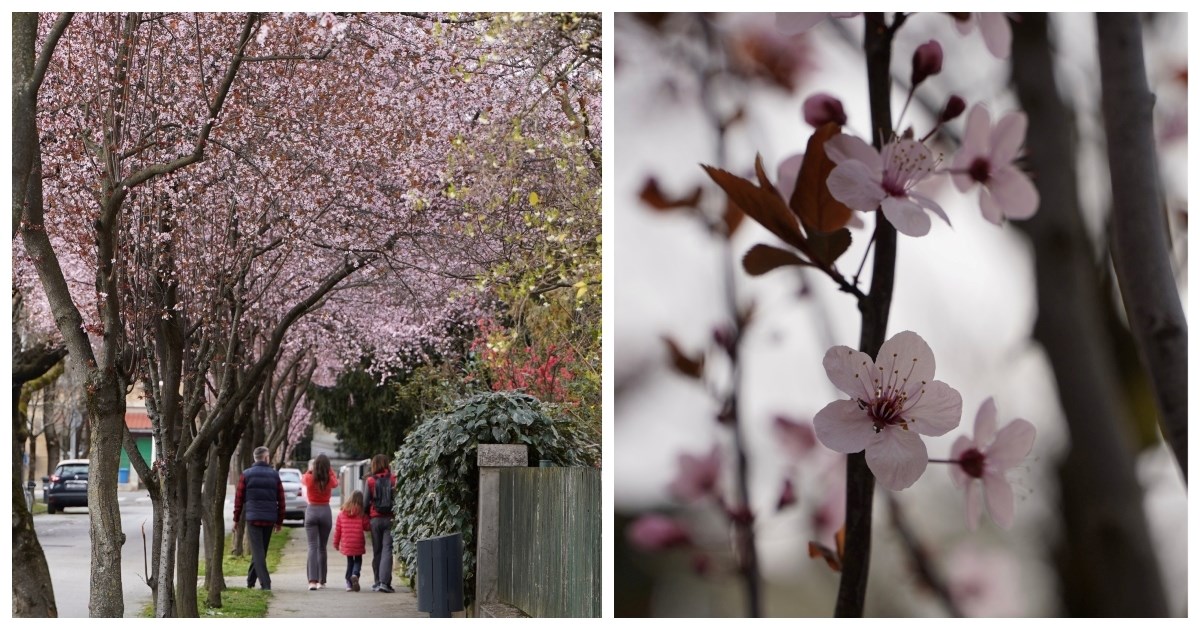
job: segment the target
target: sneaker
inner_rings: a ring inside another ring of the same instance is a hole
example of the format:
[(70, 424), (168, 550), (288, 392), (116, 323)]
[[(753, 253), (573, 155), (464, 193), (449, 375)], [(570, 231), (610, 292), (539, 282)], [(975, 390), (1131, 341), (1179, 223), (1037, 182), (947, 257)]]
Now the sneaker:
[(372, 592), (378, 592), (380, 589), (380, 585), (378, 584), (373, 584), (371, 588)]
[(347, 580), (346, 583), (346, 592), (351, 592), (354, 590), (351, 581)]
[(308, 587), (308, 591), (313, 591), (317, 590), (318, 586), (319, 585), (315, 582), (309, 582)]
[(382, 584), (379, 588), (379, 592), (386, 593), (394, 593), (394, 590), (391, 586), (386, 584)]
[(320, 589), (325, 589), (326, 587), (326, 583), (322, 582), (318, 584), (317, 588)]
[(356, 592), (360, 591), (360, 580), (358, 575), (353, 575), (351, 579), (351, 586), (353, 591)]

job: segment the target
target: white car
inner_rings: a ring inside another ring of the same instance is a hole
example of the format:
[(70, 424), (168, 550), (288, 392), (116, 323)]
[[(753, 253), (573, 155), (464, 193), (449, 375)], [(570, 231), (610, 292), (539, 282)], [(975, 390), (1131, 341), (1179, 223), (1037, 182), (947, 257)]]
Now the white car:
[(303, 520), (308, 505), (302, 480), (302, 474), (299, 469), (291, 468), (282, 468), (278, 471), (282, 481), (286, 500), (285, 511), (285, 520)]

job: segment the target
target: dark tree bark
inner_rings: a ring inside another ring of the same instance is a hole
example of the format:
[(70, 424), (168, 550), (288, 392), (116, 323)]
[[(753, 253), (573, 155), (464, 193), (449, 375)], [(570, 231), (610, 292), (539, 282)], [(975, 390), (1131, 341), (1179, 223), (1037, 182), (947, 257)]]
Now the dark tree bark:
[(1019, 224), (1033, 241), (1039, 310), (1033, 336), (1045, 347), (1055, 375), (1072, 445), (1060, 467), (1061, 505), (1065, 529), (1062, 542), (1061, 576), (1067, 615), (1078, 616), (1158, 617), (1166, 613), (1161, 577), (1148, 534), (1128, 437), (1125, 433), (1127, 408), (1119, 387), (1102, 318), (1104, 307), (1092, 266), (1092, 256), (1079, 210), (1073, 137), (1074, 121), (1058, 94), (1046, 14), (1027, 13), (1014, 23), (1013, 79), (1022, 107), (1030, 119), (1026, 143), (1029, 166), (1042, 200), (1037, 216)]
[(1103, 106), (1113, 203), (1112, 240), (1114, 261), (1127, 314), (1156, 396), (1161, 431), (1187, 480), (1187, 326), (1171, 265), (1165, 206), (1161, 195), (1152, 117), (1155, 98), (1148, 87), (1143, 56), (1140, 16), (1136, 13), (1097, 13), (1097, 20)]

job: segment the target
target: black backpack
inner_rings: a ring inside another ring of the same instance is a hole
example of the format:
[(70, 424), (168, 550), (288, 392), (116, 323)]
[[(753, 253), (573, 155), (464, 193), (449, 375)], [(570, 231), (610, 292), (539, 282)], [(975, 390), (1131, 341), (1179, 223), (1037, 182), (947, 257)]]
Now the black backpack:
[(393, 498), (394, 490), (391, 476), (378, 475), (374, 477), (374, 490), (371, 498), (373, 506), (378, 513), (383, 514), (391, 514), (393, 511)]

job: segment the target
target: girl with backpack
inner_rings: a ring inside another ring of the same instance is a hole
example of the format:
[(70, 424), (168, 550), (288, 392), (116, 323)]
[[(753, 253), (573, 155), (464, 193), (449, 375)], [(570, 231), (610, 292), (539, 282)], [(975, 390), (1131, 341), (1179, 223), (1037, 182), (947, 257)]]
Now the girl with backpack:
[(371, 465), (371, 475), (366, 480), (366, 507), (369, 514), (373, 553), (372, 565), (375, 582), (371, 590), (386, 593), (395, 593), (392, 584), (392, 540), (391, 531), (395, 485), (395, 480), (390, 470), (388, 458), (381, 453), (373, 457)]
[(325, 587), (328, 567), (327, 548), (328, 539), (333, 525), (330, 501), (332, 490), (338, 486), (338, 481), (333, 472), (327, 455), (323, 454), (318, 455), (313, 464), (303, 477), (308, 505), (306, 509), (304, 523), (308, 546), (307, 567), (308, 587), (310, 591)]
[(359, 583), (362, 564), (362, 558), (365, 553), (365, 533), (368, 529), (369, 523), (364, 510), (364, 494), (356, 490), (342, 506), (334, 528), (333, 547), (347, 557), (346, 582), (346, 592), (360, 591)]

